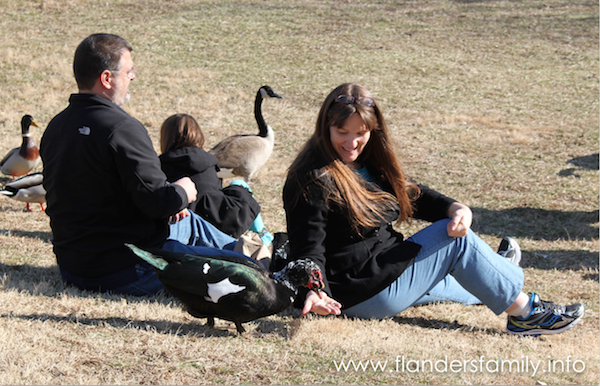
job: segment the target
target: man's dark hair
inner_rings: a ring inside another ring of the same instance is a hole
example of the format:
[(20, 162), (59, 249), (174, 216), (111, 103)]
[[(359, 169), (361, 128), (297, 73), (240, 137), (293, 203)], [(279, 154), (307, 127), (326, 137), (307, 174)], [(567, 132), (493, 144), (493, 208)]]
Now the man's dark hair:
[(133, 51), (131, 44), (124, 39), (116, 35), (101, 33), (89, 36), (80, 43), (75, 52), (73, 67), (75, 78), (79, 89), (87, 90), (92, 89), (97, 79), (104, 70), (119, 71), (119, 63), (123, 50)]

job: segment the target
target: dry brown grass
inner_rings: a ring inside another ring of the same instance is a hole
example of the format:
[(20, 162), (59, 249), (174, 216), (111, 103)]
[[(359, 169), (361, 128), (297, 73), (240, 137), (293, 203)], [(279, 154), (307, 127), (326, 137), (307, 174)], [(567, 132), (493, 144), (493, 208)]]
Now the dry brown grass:
[[(287, 168), (312, 130), (320, 102), (333, 87), (350, 80), (366, 85), (379, 100), (406, 168), (413, 177), (472, 206), (475, 214), (474, 229), (494, 247), (505, 234), (517, 238), (522, 247), (527, 289), (559, 302), (583, 302), (588, 309), (582, 325), (561, 335), (521, 339), (505, 334), (505, 318), (496, 316), (484, 307), (441, 304), (410, 309), (387, 321), (366, 321), (317, 317), (299, 318), (292, 311), (246, 324), (249, 334), (240, 338), (230, 329), (210, 329), (184, 312), (172, 297), (136, 298), (84, 292), (62, 285), (52, 252), (50, 228), (44, 212), (25, 213), (24, 205), (2, 197), (0, 206), (0, 384), (535, 384), (599, 384), (598, 229), (598, 3), (589, 1), (378, 1), (192, 1), (0, 0), (0, 155), (20, 144), (19, 119), (28, 112), (43, 126), (67, 104), (68, 95), (76, 91), (70, 67), (76, 45), (90, 33), (104, 31), (120, 34), (133, 43), (137, 75), (127, 110), (146, 125), (157, 149), (158, 127), (172, 113), (185, 112), (196, 116), (208, 136), (208, 148), (230, 134), (256, 132), (252, 109), (257, 87), (267, 83), (286, 98), (264, 102), (265, 117), (277, 134), (273, 155), (251, 184), (262, 205), (265, 222), (273, 232), (286, 229), (280, 194)], [(387, 361), (390, 370), (398, 356), (411, 360), (527, 360), (543, 362), (539, 372), (446, 371), (336, 371), (340, 360)], [(568, 358), (586, 363), (584, 372), (559, 371)], [(425, 225), (417, 222), (401, 227), (408, 235)], [(558, 372), (547, 368), (549, 358), (559, 365)], [(38, 141), (43, 128), (32, 131)]]

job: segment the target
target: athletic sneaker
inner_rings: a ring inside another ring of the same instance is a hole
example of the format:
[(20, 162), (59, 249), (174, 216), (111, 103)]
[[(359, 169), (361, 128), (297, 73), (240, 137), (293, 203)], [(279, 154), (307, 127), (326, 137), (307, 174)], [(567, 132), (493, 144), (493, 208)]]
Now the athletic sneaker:
[(512, 263), (518, 266), (521, 260), (521, 250), (516, 240), (510, 237), (504, 237), (498, 249), (498, 253)]
[(512, 316), (508, 316), (507, 331), (512, 334), (538, 336), (542, 334), (556, 334), (570, 329), (580, 321), (584, 314), (584, 306), (579, 303), (567, 306), (559, 305), (541, 300), (538, 295), (534, 293), (529, 293), (532, 311), (527, 318), (522, 319)]

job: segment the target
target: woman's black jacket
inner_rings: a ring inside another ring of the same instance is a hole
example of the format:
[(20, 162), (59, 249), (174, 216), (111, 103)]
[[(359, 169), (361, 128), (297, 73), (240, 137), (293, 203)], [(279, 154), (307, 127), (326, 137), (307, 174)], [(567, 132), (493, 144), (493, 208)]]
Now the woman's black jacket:
[(241, 186), (233, 185), (223, 188), (221, 180), (217, 176), (217, 158), (198, 147), (185, 147), (169, 151), (160, 155), (161, 167), (170, 182), (175, 181), (184, 176), (189, 176), (195, 184), (198, 192), (197, 199), (187, 207), (199, 215), (225, 233), (237, 238), (249, 228), (260, 211), (260, 206), (247, 189)]
[[(304, 258), (311, 258), (320, 266), (324, 273), (325, 291), (332, 297), (340, 302), (344, 308), (348, 308), (373, 296), (391, 284), (412, 262), (420, 249), (420, 245), (404, 240), (404, 236), (393, 229), (392, 224), (399, 216), (399, 207), (391, 208), (385, 213), (385, 221), (381, 221), (378, 227), (361, 229), (359, 233), (352, 230), (345, 208), (328, 201), (322, 184), (317, 182), (311, 176), (317, 175), (318, 169), (307, 172), (299, 181), (287, 179), (283, 192), (284, 207), (286, 212), (287, 229), (290, 242), (289, 258), (293, 260)], [(421, 193), (415, 202), (415, 210), (413, 217), (433, 222), (447, 217), (447, 209), (455, 201), (423, 185), (419, 185)], [(380, 183), (386, 191), (391, 191), (389, 184)], [(298, 296), (298, 301), (304, 302), (303, 297)]]

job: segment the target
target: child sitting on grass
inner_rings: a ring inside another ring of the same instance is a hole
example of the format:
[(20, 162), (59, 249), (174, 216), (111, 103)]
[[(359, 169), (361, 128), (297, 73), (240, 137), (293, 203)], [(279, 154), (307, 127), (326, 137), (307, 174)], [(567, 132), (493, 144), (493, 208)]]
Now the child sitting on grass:
[(269, 246), (273, 238), (271, 234), (266, 230), (260, 212), (260, 206), (254, 197), (249, 186), (245, 181), (235, 180), (228, 186), (222, 189), (222, 182), (217, 175), (218, 169), (216, 157), (203, 150), (204, 140), (204, 135), (197, 121), (191, 116), (187, 114), (175, 114), (166, 119), (161, 126), (160, 137), (161, 154), (160, 158), (162, 170), (166, 174), (168, 181), (174, 181), (184, 176), (189, 176), (195, 184), (198, 192), (196, 200), (187, 207), (222, 231), (237, 239), (246, 231), (250, 230), (259, 234), (261, 239), (265, 245)]

